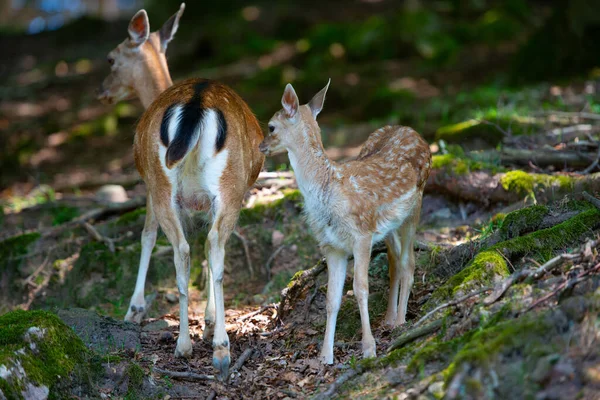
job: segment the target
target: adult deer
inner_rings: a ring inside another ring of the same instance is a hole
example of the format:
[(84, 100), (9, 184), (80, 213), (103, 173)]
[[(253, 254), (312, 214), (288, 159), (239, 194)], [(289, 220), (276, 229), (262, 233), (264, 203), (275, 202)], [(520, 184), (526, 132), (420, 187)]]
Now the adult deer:
[[(145, 312), (144, 283), (159, 224), (173, 246), (178, 288), (180, 293), (180, 331), (175, 352), (175, 356), (190, 357), (192, 352), (188, 321), (189, 247), (183, 231), (180, 214), (183, 209), (208, 210), (211, 225), (206, 244), (206, 257), (209, 262), (208, 284), (208, 297), (205, 319), (204, 339), (213, 338), (213, 363), (221, 378), (226, 378), (230, 361), (229, 342), (225, 329), (223, 292), (222, 285), (225, 252), (224, 247), (237, 221), (245, 192), (255, 183), (265, 158), (257, 149), (263, 135), (257, 120), (245, 102), (231, 89), (214, 81), (199, 79), (191, 79), (172, 85), (164, 56), (164, 49), (176, 30), (183, 6), (180, 11), (167, 22), (153, 40), (149, 32), (147, 16), (143, 10), (134, 15), (129, 27), (130, 38), (109, 54), (109, 61), (113, 66), (113, 73), (105, 80), (104, 87), (113, 88), (106, 100), (123, 100), (137, 93), (147, 108), (136, 129), (134, 152), (136, 166), (148, 189), (146, 221), (142, 235), (142, 251), (136, 288), (125, 320), (140, 322)], [(126, 54), (132, 50), (131, 57), (138, 57), (134, 65), (122, 63), (118, 65), (116, 56)], [(163, 46), (163, 30), (171, 33)], [(155, 44), (161, 44), (162, 52), (158, 53)], [(147, 50), (148, 54), (143, 56), (138, 53)], [(129, 70), (138, 68), (137, 75)], [(125, 83), (130, 76), (132, 83)]]
[(340, 307), (348, 257), (354, 255), (354, 279), (353, 288), (361, 314), (363, 357), (374, 357), (376, 353), (375, 341), (371, 332), (368, 311), (368, 270), (372, 245), (381, 240), (385, 240), (388, 250), (390, 282), (390, 291), (385, 322), (395, 327), (405, 322), (407, 304), (414, 277), (414, 253), (413, 244), (420, 212), (423, 190), (430, 171), (431, 157), (428, 144), (411, 128), (398, 126), (387, 126), (379, 129), (371, 134), (355, 160), (342, 163), (333, 162), (327, 157), (322, 144), (320, 130), (316, 118), (322, 109), (329, 83), (307, 105), (299, 106), (299, 99), (290, 83), (286, 86), (282, 100), (283, 109), (275, 113), (269, 123), (269, 132), (259, 149), (268, 156), (287, 151), (299, 188), (303, 195), (308, 222), (326, 258), (328, 268), (327, 321), (324, 342), (319, 359), (326, 364), (333, 364), (333, 349), (336, 319)]

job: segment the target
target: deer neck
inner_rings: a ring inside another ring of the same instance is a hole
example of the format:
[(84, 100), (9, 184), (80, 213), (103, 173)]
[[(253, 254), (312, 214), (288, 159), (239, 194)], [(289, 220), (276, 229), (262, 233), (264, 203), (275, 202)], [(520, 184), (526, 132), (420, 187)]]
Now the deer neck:
[(318, 127), (312, 133), (306, 126), (303, 133), (305, 139), (292, 148), (288, 149), (288, 153), (291, 165), (295, 173), (299, 188), (307, 202), (311, 203), (310, 199), (322, 203), (328, 201), (331, 190), (331, 186), (335, 165), (327, 156), (323, 147), (320, 134), (320, 130)]
[(147, 109), (150, 105), (158, 96), (161, 93), (172, 85), (172, 81), (170, 75), (166, 62), (160, 62), (163, 60), (156, 60), (152, 63), (146, 64), (140, 80), (139, 78), (135, 83), (134, 88), (144, 107)]

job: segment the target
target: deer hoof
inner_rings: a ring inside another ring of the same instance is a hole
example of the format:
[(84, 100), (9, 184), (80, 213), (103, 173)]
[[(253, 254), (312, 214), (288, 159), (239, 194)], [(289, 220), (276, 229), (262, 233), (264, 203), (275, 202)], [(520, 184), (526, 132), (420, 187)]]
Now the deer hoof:
[(187, 340), (186, 340), (181, 337), (181, 335), (178, 339), (177, 344), (174, 355), (179, 358), (190, 358), (192, 355), (193, 350), (192, 347), (192, 343), (188, 336)]
[(132, 305), (131, 305), (124, 319), (125, 321), (140, 324), (142, 320), (146, 313), (146, 309), (144, 305), (138, 305), (140, 306)]
[(215, 346), (213, 354), (213, 366), (217, 372), (216, 376), (219, 381), (225, 381), (228, 377), (230, 361), (230, 357), (229, 346)]

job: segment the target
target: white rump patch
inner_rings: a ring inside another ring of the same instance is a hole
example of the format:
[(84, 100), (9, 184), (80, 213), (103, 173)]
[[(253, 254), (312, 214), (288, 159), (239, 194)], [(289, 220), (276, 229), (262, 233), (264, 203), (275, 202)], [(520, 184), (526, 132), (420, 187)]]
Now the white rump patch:
[(168, 131), (169, 143), (171, 143), (175, 137), (179, 126), (183, 105), (177, 105), (172, 109), (170, 119), (169, 118)]

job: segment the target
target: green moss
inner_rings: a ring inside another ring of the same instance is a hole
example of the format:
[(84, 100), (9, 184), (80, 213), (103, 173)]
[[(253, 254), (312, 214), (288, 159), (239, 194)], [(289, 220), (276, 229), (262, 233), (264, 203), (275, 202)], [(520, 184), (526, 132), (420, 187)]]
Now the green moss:
[(26, 254), (30, 245), (38, 239), (39, 239), (41, 235), (35, 232), (12, 237), (0, 242), (0, 259), (5, 262), (8, 258), (12, 258), (20, 256)]
[(503, 188), (508, 191), (524, 195), (532, 194), (539, 190), (551, 188), (559, 189), (563, 191), (567, 191), (572, 189), (577, 178), (561, 175), (534, 174), (519, 170), (508, 172), (501, 177), (500, 182)]
[[(351, 340), (355, 338), (360, 334), (361, 326), (360, 312), (354, 296), (352, 296), (345, 300), (340, 308), (337, 320), (336, 336), (342, 340)], [(369, 318), (372, 325), (385, 314), (387, 306), (387, 300), (381, 292), (370, 294), (368, 302), (369, 304)]]
[(259, 223), (267, 218), (278, 219), (282, 214), (283, 208), (286, 203), (294, 203), (298, 208), (301, 204), (303, 198), (299, 190), (291, 190), (284, 192), (284, 197), (269, 203), (256, 204), (251, 208), (242, 209), (240, 215), (239, 222), (241, 226), (249, 225)]
[(128, 379), (128, 390), (125, 398), (131, 399), (135, 399), (139, 398), (140, 393), (139, 393), (142, 387), (145, 374), (142, 368), (135, 362), (131, 362), (128, 366), (125, 372), (125, 375)]
[[(484, 286), (490, 284), (497, 276), (504, 277), (510, 273), (507, 264), (507, 260), (528, 255), (536, 254), (542, 258), (540, 261), (544, 261), (551, 256), (554, 251), (565, 248), (570, 244), (577, 241), (600, 225), (600, 211), (594, 208), (583, 212), (556, 226), (534, 232), (530, 234), (501, 242), (478, 253), (467, 267), (452, 277), (449, 281), (434, 292), (430, 301), (426, 304), (426, 308), (433, 307), (434, 302), (452, 297), (458, 292), (477, 286)], [(536, 213), (541, 214), (538, 210)]]
[(514, 211), (508, 214), (504, 219), (500, 228), (502, 238), (507, 239), (520, 236), (525, 230), (532, 231), (536, 229), (541, 223), (544, 218), (549, 212), (548, 208), (546, 206), (538, 205), (528, 207)]
[(465, 155), (461, 148), (457, 146), (448, 146), (448, 154), (434, 155), (432, 158), (432, 168), (437, 169), (444, 169), (451, 172), (456, 175), (464, 175), (470, 172), (484, 170), (490, 171), (493, 174), (504, 170), (501, 166), (482, 161), (476, 160)]
[(457, 371), (459, 366), (466, 362), (474, 366), (489, 367), (500, 353), (508, 353), (520, 350), (524, 359), (531, 355), (536, 360), (555, 351), (554, 345), (546, 338), (562, 328), (556, 324), (551, 313), (547, 312), (541, 315), (526, 315), (520, 318), (502, 321), (477, 331), (470, 331), (468, 340), (464, 340), (464, 344), (453, 358), (452, 362), (444, 373), (447, 385)]
[(443, 140), (449, 143), (463, 143), (469, 140), (478, 139), (483, 140), (492, 145), (496, 145), (503, 139), (504, 135), (503, 131), (507, 132), (510, 130), (511, 134), (516, 135), (521, 135), (536, 132), (540, 128), (540, 124), (530, 118), (514, 115), (499, 115), (495, 109), (493, 112), (485, 114), (482, 119), (471, 119), (455, 124), (442, 127), (436, 130), (435, 140)]
[[(91, 354), (82, 342), (69, 327), (64, 324), (56, 315), (45, 311), (26, 311), (18, 310), (0, 316), (0, 364), (9, 369), (14, 368), (17, 362), (22, 366), (26, 374), (26, 378), (15, 378), (11, 376), (6, 379), (0, 378), (4, 394), (9, 397), (20, 398), (20, 392), (27, 382), (40, 386), (43, 385), (49, 388), (52, 397), (57, 398), (66, 391), (70, 378), (83, 381), (89, 378), (93, 369), (90, 364)], [(34, 334), (28, 333), (32, 327), (37, 327), (41, 338), (37, 338)], [(26, 335), (31, 338), (26, 340)]]
[(123, 215), (119, 218), (117, 220), (115, 223), (117, 226), (125, 226), (129, 225), (134, 224), (140, 221), (142, 214), (144, 217), (146, 213), (146, 209), (144, 206), (133, 211), (127, 213)]

